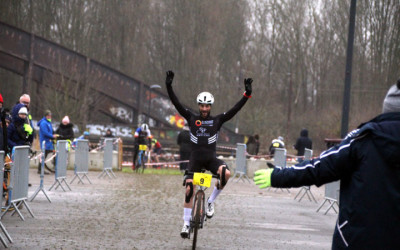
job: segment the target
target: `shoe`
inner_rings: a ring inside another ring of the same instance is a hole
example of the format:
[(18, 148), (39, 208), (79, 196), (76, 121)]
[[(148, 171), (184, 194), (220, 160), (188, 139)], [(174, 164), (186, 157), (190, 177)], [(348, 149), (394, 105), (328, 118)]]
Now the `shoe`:
[(189, 225), (183, 225), (183, 227), (181, 231), (181, 237), (184, 238), (189, 238), (189, 231), (190, 229)]
[(214, 214), (215, 210), (214, 212), (214, 203), (208, 203), (206, 214), (207, 218), (212, 218)]

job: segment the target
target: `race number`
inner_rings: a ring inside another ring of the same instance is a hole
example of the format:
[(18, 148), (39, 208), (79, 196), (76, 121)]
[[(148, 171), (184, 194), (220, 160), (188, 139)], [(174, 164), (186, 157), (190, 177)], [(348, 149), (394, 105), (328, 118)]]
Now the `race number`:
[(193, 184), (196, 185), (208, 187), (212, 186), (211, 185), (212, 176), (211, 174), (201, 173), (194, 173), (193, 178)]
[(147, 145), (139, 145), (139, 150), (144, 151), (148, 150), (147, 149)]

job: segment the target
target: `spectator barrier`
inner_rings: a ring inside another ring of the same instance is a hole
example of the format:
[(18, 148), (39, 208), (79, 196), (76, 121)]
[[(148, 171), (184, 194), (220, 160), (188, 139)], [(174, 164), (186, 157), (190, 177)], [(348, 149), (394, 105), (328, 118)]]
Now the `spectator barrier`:
[(60, 140), (58, 141), (57, 142), (57, 153), (55, 175), (55, 181), (49, 189), (49, 191), (57, 184), (56, 188), (55, 186), (55, 190), (59, 187), (61, 187), (64, 192), (66, 191), (63, 186), (62, 183), (66, 183), (65, 184), (71, 192), (72, 191), (66, 180), (67, 178), (67, 168), (68, 160), (69, 142), (66, 140)]
[(77, 145), (75, 153), (75, 158), (74, 171), (75, 175), (70, 184), (72, 184), (77, 177), (79, 179), (78, 184), (80, 183), (84, 184), (82, 180), (86, 177), (90, 184), (92, 184), (88, 176), (89, 155), (89, 141), (84, 139), (81, 139), (77, 140)]
[(24, 222), (25, 219), (19, 209), (25, 206), (32, 217), (34, 216), (31, 210), (26, 201), (28, 198), (29, 171), (29, 146), (17, 146), (13, 148), (11, 172), (9, 190), (8, 204), (3, 212), (0, 217), (2, 218), (10, 209), (10, 208), (14, 208), (12, 215), (17, 212), (20, 217)]
[[(51, 203), (51, 201), (46, 192), (44, 188), (44, 183), (43, 185), (44, 177), (45, 157), (45, 141), (43, 141), (42, 146), (41, 162), (40, 179), (40, 184), (38, 188), (31, 197), (30, 200), (31, 201), (35, 200), (34, 199), (40, 191), (42, 191), (49, 202)], [(51, 157), (50, 161), (52, 159)]]
[[(276, 148), (274, 154), (274, 163), (275, 167), (286, 168), (286, 149), (280, 148)], [(283, 190), (282, 188), (276, 188), (275, 191), (275, 193), (278, 189)], [(286, 189), (289, 194), (290, 192), (288, 188), (284, 188)]]
[[(313, 194), (312, 194), (310, 186), (303, 186), (299, 191), (294, 198), (295, 199), (302, 193), (303, 193), (301, 197), (300, 197), (298, 201), (300, 202), (306, 194), (310, 201), (314, 201), (316, 204), (317, 202)], [(304, 157), (304, 161), (308, 161), (311, 160), (313, 152), (311, 149), (307, 149), (306, 147)]]
[(247, 171), (246, 150), (246, 144), (238, 143), (237, 142), (236, 155), (236, 169), (234, 174), (233, 177), (234, 178), (238, 175), (239, 178), (238, 178), (237, 182), (242, 179), (243, 183), (246, 178), (248, 182), (251, 183), (247, 175)]
[(112, 169), (113, 150), (113, 139), (105, 139), (104, 142), (105, 146), (104, 147), (104, 153), (103, 168), (104, 166), (102, 173), (97, 177), (100, 178), (104, 175), (105, 178), (106, 174), (109, 178), (113, 178), (110, 176), (112, 175), (115, 179), (116, 177)]
[[(0, 151), (0, 167), (1, 165), (0, 174), (0, 184), (1, 182), (0, 189), (0, 195), (1, 193), (0, 200), (0, 204), (2, 204), (3, 194), (4, 168), (4, 156), (5, 152), (4, 151)], [(0, 220), (0, 227), (2, 231), (7, 238), (10, 243), (14, 242), (13, 241), (11, 237), (5, 227)], [(0, 234), (0, 240), (5, 248), (9, 247), (8, 246), (6, 239), (4, 238), (2, 234)]]
[(336, 204), (337, 209), (339, 208), (338, 201), (339, 197), (340, 185), (340, 181), (336, 181), (336, 182), (329, 183), (325, 185), (325, 196), (324, 200), (321, 204), (316, 211), (316, 212), (320, 212), (319, 211), (325, 204), (327, 202), (330, 204), (324, 214), (326, 215), (329, 210), (332, 209), (336, 212), (334, 213), (338, 213), (338, 209), (337, 211), (335, 207)]

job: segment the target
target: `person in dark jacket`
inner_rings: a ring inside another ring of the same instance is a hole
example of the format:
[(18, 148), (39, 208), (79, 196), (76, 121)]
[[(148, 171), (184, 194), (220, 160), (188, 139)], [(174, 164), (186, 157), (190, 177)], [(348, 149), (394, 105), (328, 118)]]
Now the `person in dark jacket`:
[[(179, 145), (180, 161), (184, 161), (189, 160), (191, 152), (191, 148), (190, 133), (188, 127), (184, 127), (184, 128), (179, 134), (177, 138), (177, 144)], [(184, 162), (180, 163), (180, 169), (181, 171), (185, 171), (187, 169), (188, 163), (189, 162)]]
[(58, 135), (57, 139), (60, 140), (67, 140), (71, 143), (73, 141), (74, 137), (73, 125), (74, 124), (70, 123), (70, 120), (68, 116), (65, 116), (57, 129), (55, 133)]
[(308, 130), (304, 128), (303, 128), (300, 133), (300, 137), (298, 138), (294, 147), (297, 151), (297, 156), (301, 156), (299, 157), (298, 158), (298, 162), (302, 162), (305, 153), (305, 149), (312, 149), (312, 141), (308, 136)]
[(247, 152), (250, 155), (256, 155), (257, 153), (257, 144), (255, 139), (254, 136), (249, 136), (248, 140), (246, 144)]
[(333, 237), (332, 249), (400, 249), (400, 242), (398, 238), (400, 230), (400, 136), (400, 80), (391, 87), (384, 101), (382, 114), (368, 122), (360, 125), (357, 129), (349, 133), (340, 144), (329, 149), (321, 154), (318, 158), (285, 169), (275, 168), (256, 171), (254, 181), (262, 189), (270, 186), (284, 188), (314, 185), (319, 186), (323, 184), (340, 180), (339, 213)]
[(106, 138), (114, 138), (114, 136), (110, 128), (108, 130), (107, 128), (106, 134), (103, 136)]
[(13, 114), (12, 112), (12, 123), (8, 126), (7, 131), (8, 145), (11, 150), (16, 146), (31, 145), (33, 141), (33, 130), (29, 123), (27, 118), (28, 114), (28, 110), (24, 104), (17, 104), (15, 109)]
[(278, 148), (285, 148), (284, 138), (282, 136), (278, 136), (278, 138), (277, 139), (273, 139), (271, 142), (271, 144), (269, 148), (269, 153), (272, 158), (274, 155), (275, 149)]

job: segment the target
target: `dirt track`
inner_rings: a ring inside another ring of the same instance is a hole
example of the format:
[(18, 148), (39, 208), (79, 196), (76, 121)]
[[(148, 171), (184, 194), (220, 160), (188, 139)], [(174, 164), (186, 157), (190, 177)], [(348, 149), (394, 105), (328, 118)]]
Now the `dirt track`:
[[(64, 192), (60, 189), (47, 192), (53, 203), (48, 202), (43, 193), (39, 193), (35, 200), (28, 203), (36, 218), (31, 217), (24, 207), (21, 211), (26, 219), (25, 223), (15, 214), (12, 218), (8, 212), (2, 221), (15, 242), (10, 245), (10, 249), (191, 249), (191, 241), (181, 239), (179, 233), (182, 225), (183, 201), (182, 177), (171, 175), (142, 175), (123, 173), (116, 173), (117, 179), (97, 179), (99, 172), (90, 172), (89, 176), (93, 184), (77, 184), (77, 180), (71, 185), (72, 191)], [(204, 229), (199, 231), (198, 249), (330, 249), (331, 241), (336, 215), (331, 211), (326, 215), (314, 212), (318, 205), (307, 200), (300, 202), (292, 200), (298, 189), (291, 190), (291, 194), (280, 191), (261, 191), (253, 184), (231, 182), (217, 200), (215, 216), (207, 222)], [(30, 181), (33, 185), (29, 190), (29, 195), (33, 194), (39, 183), (39, 177), (34, 169), (30, 169)], [(319, 203), (323, 200), (323, 188), (317, 189), (313, 187), (313, 191)], [(46, 175), (44, 185), (47, 190), (54, 181), (54, 175)], [(68, 174), (68, 180), (72, 181), (73, 173), (71, 170)]]

